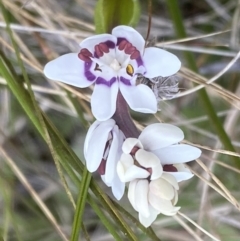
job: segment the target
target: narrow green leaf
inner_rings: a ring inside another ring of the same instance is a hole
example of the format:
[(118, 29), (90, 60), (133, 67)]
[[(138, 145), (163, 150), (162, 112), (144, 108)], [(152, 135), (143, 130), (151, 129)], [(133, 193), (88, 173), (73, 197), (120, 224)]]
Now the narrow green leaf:
[(136, 26), (139, 20), (140, 14), (140, 8), (139, 1), (137, 0), (98, 0), (98, 1), (95, 8), (95, 22), (96, 32), (99, 33), (110, 33), (112, 29), (116, 26), (121, 25), (126, 25), (134, 27)]
[[(111, 220), (107, 217), (106, 216), (96, 203), (90, 195), (88, 195), (88, 200), (91, 206), (95, 212), (100, 218), (102, 222), (104, 225), (112, 235), (115, 239), (117, 241), (121, 241), (123, 240), (116, 231), (118, 230), (112, 225)], [(131, 239), (126, 239), (129, 240), (133, 240)]]
[(85, 205), (89, 187), (90, 182), (91, 178), (91, 175), (87, 170), (85, 166), (81, 182), (80, 189), (78, 196), (78, 199), (74, 217), (74, 221), (72, 226), (71, 241), (78, 241), (80, 229), (81, 228), (82, 218), (84, 211)]
[(137, 241), (138, 239), (135, 234), (123, 218), (121, 214), (120, 214), (118, 210), (114, 205), (112, 201), (113, 200), (110, 200), (106, 194), (102, 192), (102, 190), (97, 186), (95, 182), (91, 182), (90, 186), (92, 190), (96, 190), (99, 195), (98, 194), (99, 202), (100, 200), (103, 206), (109, 213), (115, 221), (120, 229), (123, 230), (127, 231), (125, 232), (124, 233), (126, 237), (127, 237), (129, 241), (132, 240), (133, 240)]
[(161, 239), (157, 237), (157, 236), (151, 227), (147, 228), (146, 228), (134, 217), (119, 204), (120, 203), (114, 202), (114, 204), (119, 211), (125, 215), (123, 216), (132, 223), (136, 225), (139, 229), (141, 229), (143, 233), (144, 233), (150, 238), (151, 238), (152, 241), (161, 241)]

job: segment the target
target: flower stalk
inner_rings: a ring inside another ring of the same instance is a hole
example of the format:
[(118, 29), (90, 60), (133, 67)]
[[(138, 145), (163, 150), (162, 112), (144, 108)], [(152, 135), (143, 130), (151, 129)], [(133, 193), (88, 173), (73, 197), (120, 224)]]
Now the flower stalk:
[(138, 130), (133, 121), (130, 115), (129, 111), (128, 106), (120, 91), (118, 93), (116, 105), (116, 111), (113, 116), (112, 118), (116, 121), (116, 123), (121, 130), (125, 136), (126, 138), (131, 137), (138, 138), (138, 137), (140, 134), (139, 130)]

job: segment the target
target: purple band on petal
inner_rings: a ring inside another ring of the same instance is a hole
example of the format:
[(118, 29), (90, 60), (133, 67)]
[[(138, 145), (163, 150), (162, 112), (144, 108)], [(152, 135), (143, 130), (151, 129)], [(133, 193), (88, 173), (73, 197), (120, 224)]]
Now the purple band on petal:
[(140, 66), (144, 66), (143, 61), (140, 55), (136, 60), (136, 61), (138, 65), (138, 68)]
[(117, 78), (116, 77), (112, 77), (110, 80), (106, 80), (101, 77), (98, 77), (96, 81), (96, 84), (101, 84), (105, 85), (109, 87), (111, 87), (113, 83), (115, 83)]
[(131, 86), (131, 84), (130, 80), (125, 78), (121, 76), (120, 79), (121, 82), (128, 86)]
[(86, 80), (93, 81), (97, 78), (96, 77), (90, 70), (91, 67), (93, 62), (92, 61), (90, 62), (85, 62), (84, 65), (84, 71), (85, 77), (88, 79)]

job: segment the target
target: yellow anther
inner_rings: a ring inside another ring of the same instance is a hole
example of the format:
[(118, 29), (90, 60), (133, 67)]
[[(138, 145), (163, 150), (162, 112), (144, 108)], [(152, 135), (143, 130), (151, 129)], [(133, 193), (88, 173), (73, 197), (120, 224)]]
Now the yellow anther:
[(133, 76), (134, 70), (133, 66), (129, 64), (128, 64), (126, 68), (126, 71), (128, 75)]

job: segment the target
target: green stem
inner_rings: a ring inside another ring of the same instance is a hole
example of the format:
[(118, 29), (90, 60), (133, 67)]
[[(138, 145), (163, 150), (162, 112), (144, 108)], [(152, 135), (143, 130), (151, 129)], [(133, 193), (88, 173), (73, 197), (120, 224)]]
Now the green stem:
[(74, 217), (74, 221), (72, 226), (71, 241), (78, 241), (79, 239), (79, 235), (81, 227), (82, 222), (82, 218), (84, 211), (87, 197), (88, 193), (88, 190), (91, 179), (91, 174), (88, 172), (86, 167), (85, 166), (84, 170), (81, 183), (80, 186), (80, 191), (79, 191), (77, 204)]
[[(206, 112), (208, 116), (209, 120), (214, 128), (220, 140), (225, 147), (227, 149), (230, 151), (235, 152), (235, 150), (231, 142), (231, 141), (226, 133), (220, 120), (217, 115), (205, 89), (202, 89), (198, 91), (198, 95), (202, 105)], [(184, 26), (183, 21), (180, 10), (180, 7), (177, 0), (166, 0), (166, 3), (173, 22), (175, 28), (176, 34), (178, 38), (183, 38), (187, 37)], [(197, 67), (195, 59), (192, 53), (190, 52), (185, 51), (184, 54), (186, 60), (189, 68), (193, 71), (197, 73), (198, 71), (198, 67)], [(236, 166), (240, 169), (240, 159), (237, 157), (233, 157), (232, 155), (232, 160), (234, 161)]]

